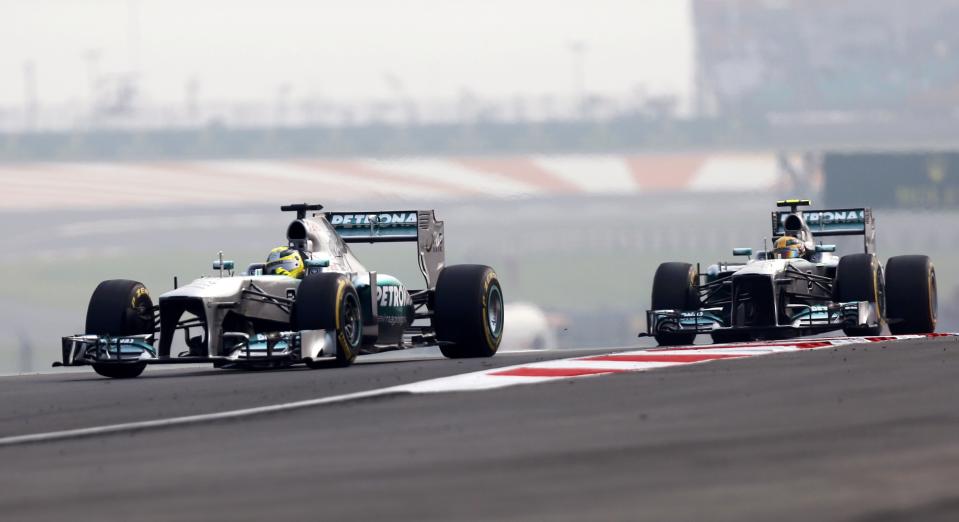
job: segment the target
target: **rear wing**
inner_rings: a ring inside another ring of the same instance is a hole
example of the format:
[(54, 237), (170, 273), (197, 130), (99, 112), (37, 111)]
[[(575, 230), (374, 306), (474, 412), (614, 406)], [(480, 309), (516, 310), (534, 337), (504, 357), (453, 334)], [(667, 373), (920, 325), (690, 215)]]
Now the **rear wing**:
[(774, 238), (785, 234), (785, 227), (784, 223), (787, 217), (792, 214), (798, 215), (812, 234), (820, 237), (833, 236), (864, 235), (864, 248), (866, 253), (874, 253), (876, 231), (874, 217), (871, 208), (850, 208), (846, 209), (809, 210), (799, 211), (772, 211), (772, 233)]
[(421, 271), (426, 279), (429, 289), (434, 289), (439, 273), (445, 264), (444, 222), (435, 220), (434, 210), (404, 210), (400, 211), (354, 212), (325, 212), (325, 218), (346, 243), (416, 242), (418, 247), (418, 263)]

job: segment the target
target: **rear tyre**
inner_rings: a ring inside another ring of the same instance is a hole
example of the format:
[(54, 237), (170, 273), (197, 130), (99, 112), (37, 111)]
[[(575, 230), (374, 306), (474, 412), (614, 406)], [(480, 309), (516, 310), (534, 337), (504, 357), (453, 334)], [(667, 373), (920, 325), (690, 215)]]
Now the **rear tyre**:
[(935, 331), (937, 320), (937, 287), (935, 269), (928, 256), (920, 255), (907, 255), (890, 258), (886, 268), (887, 316), (890, 332), (895, 335), (931, 333)]
[[(699, 297), (696, 285), (696, 272), (692, 264), (680, 262), (667, 262), (659, 265), (654, 276), (651, 301), (653, 310), (670, 310), (693, 311), (700, 309)], [(660, 346), (670, 346), (692, 344), (696, 336), (696, 332), (661, 332), (655, 334), (655, 338)]]
[[(153, 303), (146, 287), (140, 282), (128, 280), (108, 280), (100, 283), (94, 291), (88, 305), (85, 329), (86, 334), (104, 336), (121, 336), (153, 334), (155, 330)], [(146, 367), (145, 363), (114, 363), (98, 363), (93, 365), (94, 371), (100, 375), (112, 378), (131, 378), (139, 376)]]
[(843, 332), (848, 336), (876, 336), (882, 333), (883, 319), (885, 315), (885, 287), (882, 269), (875, 255), (862, 253), (841, 256), (836, 273), (834, 287), (835, 301), (840, 302), (867, 301), (876, 304), (879, 314), (879, 324), (871, 327), (852, 327), (844, 328)]
[(504, 324), (504, 299), (498, 277), (491, 267), (481, 265), (453, 265), (443, 269), (438, 278), (434, 295), (433, 324), (442, 354), (449, 358), (491, 357), (497, 352), (502, 336)]
[(323, 329), (334, 332), (336, 347), (336, 359), (331, 365), (329, 361), (310, 361), (306, 364), (311, 368), (322, 368), (330, 366), (345, 367), (353, 363), (360, 348), (362, 335), (362, 317), (359, 297), (350, 279), (339, 273), (320, 273), (306, 276), (298, 287), (296, 299), (292, 312), (292, 322), (294, 331)]

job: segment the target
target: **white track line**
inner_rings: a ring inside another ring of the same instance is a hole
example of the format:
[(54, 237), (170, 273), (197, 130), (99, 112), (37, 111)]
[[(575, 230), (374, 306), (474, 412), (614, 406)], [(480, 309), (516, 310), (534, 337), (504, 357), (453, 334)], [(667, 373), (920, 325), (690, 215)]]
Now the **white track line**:
[(225, 420), (286, 411), (363, 399), (404, 393), (408, 392), (391, 388), (373, 390), (280, 404), (212, 413), (109, 425), (15, 436), (0, 438), (0, 447), (27, 443), (44, 442), (126, 432), (186, 425), (221, 420)]

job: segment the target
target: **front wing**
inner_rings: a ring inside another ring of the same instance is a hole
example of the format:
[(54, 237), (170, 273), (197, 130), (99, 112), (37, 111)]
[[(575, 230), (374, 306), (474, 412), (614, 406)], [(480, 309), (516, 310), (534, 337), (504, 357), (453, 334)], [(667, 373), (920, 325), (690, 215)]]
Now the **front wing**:
[(222, 356), (192, 355), (187, 352), (175, 357), (159, 357), (155, 345), (155, 336), (150, 334), (127, 336), (74, 335), (62, 338), (62, 359), (53, 366), (78, 366), (98, 364), (167, 364), (212, 363), (224, 366), (270, 366), (294, 364), (309, 361), (335, 359), (336, 343), (332, 333), (325, 330), (306, 330), (298, 332), (281, 332), (251, 335), (239, 332), (225, 332), (222, 339), (231, 346), (228, 355)]
[(738, 326), (732, 325), (727, 313), (721, 308), (709, 308), (691, 311), (677, 310), (650, 310), (646, 312), (647, 335), (654, 335), (670, 333), (707, 333), (722, 337), (725, 332), (779, 332), (783, 335), (799, 335), (856, 327), (870, 327), (880, 324), (879, 313), (875, 303), (860, 301), (822, 305), (789, 305), (792, 312), (791, 322), (787, 324), (767, 326)]

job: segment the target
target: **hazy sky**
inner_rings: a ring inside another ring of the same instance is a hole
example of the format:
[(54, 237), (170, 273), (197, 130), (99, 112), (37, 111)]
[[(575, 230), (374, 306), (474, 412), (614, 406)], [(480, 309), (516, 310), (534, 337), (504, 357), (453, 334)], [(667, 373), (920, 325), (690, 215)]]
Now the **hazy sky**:
[(272, 100), (280, 85), (289, 84), (291, 97), (320, 96), (339, 99), (362, 99), (391, 96), (399, 88), (415, 98), (456, 97), (464, 87), (486, 96), (569, 94), (574, 90), (572, 41), (585, 42), (586, 90), (604, 93), (624, 93), (641, 85), (654, 94), (669, 91), (689, 95), (692, 64), (692, 47), (687, 0), (315, 0), (241, 1), (235, 0), (0, 0), (0, 106), (24, 104), (24, 63), (31, 60), (35, 65), (39, 101), (44, 104), (88, 99), (91, 69), (108, 75), (138, 70), (142, 93), (149, 102), (176, 103), (183, 102), (189, 78), (198, 78), (201, 100)]

